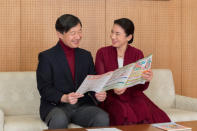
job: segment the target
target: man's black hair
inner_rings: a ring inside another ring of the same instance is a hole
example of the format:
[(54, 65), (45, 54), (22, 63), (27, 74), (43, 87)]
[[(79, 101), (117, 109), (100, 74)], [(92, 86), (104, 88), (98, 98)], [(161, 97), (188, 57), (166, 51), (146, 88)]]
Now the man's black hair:
[(69, 31), (72, 27), (74, 27), (78, 24), (80, 24), (82, 28), (82, 25), (80, 19), (77, 17), (73, 15), (69, 14), (65, 14), (61, 16), (56, 20), (56, 22), (55, 27), (57, 31), (63, 34), (65, 31), (65, 33)]

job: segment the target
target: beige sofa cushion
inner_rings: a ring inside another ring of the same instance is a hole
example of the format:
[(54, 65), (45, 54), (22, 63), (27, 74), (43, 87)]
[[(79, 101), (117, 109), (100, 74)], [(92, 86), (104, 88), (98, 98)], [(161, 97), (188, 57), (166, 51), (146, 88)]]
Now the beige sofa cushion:
[[(6, 116), (5, 119), (4, 131), (43, 131), (43, 130), (48, 128), (44, 122), (42, 122), (39, 116), (31, 115), (21, 115), (19, 116)], [(73, 124), (69, 124), (68, 128), (81, 128), (80, 126)]]
[(197, 99), (195, 98), (188, 97), (186, 96), (176, 95), (176, 108), (184, 110), (193, 111), (197, 112)]
[(177, 109), (173, 108), (168, 108), (163, 110), (168, 114), (169, 118), (170, 116), (171, 121), (177, 122), (178, 121), (188, 121), (197, 120), (197, 112), (190, 111), (186, 110)]
[(150, 83), (149, 88), (144, 92), (154, 103), (160, 107), (162, 107), (167, 108), (167, 107), (171, 108), (175, 107), (175, 94), (173, 78), (172, 73), (170, 70), (166, 69), (153, 69), (153, 78)]
[(4, 131), (42, 131), (43, 129), (47, 129), (46, 125), (40, 120), (39, 116), (27, 115), (21, 115), (19, 116), (6, 116), (5, 119)]
[(40, 97), (39, 93), (37, 89), (36, 80), (36, 76), (35, 72), (0, 72), (0, 89), (1, 93), (0, 98), (0, 109), (2, 109), (4, 111), (5, 115), (26, 115), (31, 114), (31, 115), (35, 114), (39, 114), (39, 109)]
[(4, 114), (2, 110), (0, 108), (0, 131), (3, 131), (4, 121)]

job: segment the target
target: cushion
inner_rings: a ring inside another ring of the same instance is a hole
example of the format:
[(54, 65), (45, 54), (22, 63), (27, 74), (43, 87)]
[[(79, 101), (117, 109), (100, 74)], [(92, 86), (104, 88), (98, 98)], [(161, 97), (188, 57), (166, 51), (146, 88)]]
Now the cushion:
[(4, 113), (0, 108), (0, 131), (3, 131), (4, 121)]
[(172, 73), (170, 70), (166, 69), (153, 69), (153, 79), (151, 81), (149, 86), (147, 90), (144, 91), (144, 92), (154, 103), (160, 107), (168, 107), (172, 108), (175, 107), (175, 94), (173, 78)]
[[(41, 120), (39, 116), (27, 115), (22, 115), (18, 116), (6, 116), (5, 119), (4, 131), (43, 131), (43, 129), (48, 129), (48, 128), (45, 123)], [(77, 125), (70, 123), (72, 124), (69, 124), (68, 128), (81, 128), (81, 127)]]
[(39, 93), (37, 89), (36, 78), (36, 73), (34, 72), (0, 72), (0, 92), (1, 90), (0, 97), (0, 108), (4, 111), (5, 115), (18, 115), (39, 114), (40, 97)]
[(197, 112), (190, 111), (178, 109), (173, 108), (169, 108), (167, 109), (163, 109), (168, 115), (170, 117), (171, 121), (175, 122), (180, 121), (188, 121), (197, 120)]
[(23, 115), (19, 115), (21, 116), (6, 116), (5, 119), (4, 131), (43, 131), (43, 129), (47, 129), (47, 127), (45, 123), (41, 121), (39, 116)]

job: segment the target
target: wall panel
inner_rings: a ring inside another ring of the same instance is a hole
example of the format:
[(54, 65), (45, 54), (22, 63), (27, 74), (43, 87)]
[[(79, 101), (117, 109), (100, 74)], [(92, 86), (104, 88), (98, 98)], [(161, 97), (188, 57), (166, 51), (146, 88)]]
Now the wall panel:
[(83, 1), (79, 0), (60, 0), (56, 1), (52, 0), (21, 0), (21, 70), (35, 70), (37, 65), (37, 57), (39, 52), (55, 45), (58, 40), (56, 36), (55, 25), (56, 20), (60, 15), (68, 13), (73, 14), (77, 16), (81, 19), (83, 26), (83, 38), (81, 43), (81, 47), (91, 51), (93, 56), (95, 56), (96, 50), (100, 47), (105, 43), (105, 14), (105, 1), (103, 0), (96, 1), (88, 0)]
[(183, 95), (195, 97), (197, 97), (197, 67), (196, 69), (197, 61), (197, 46), (196, 42), (197, 28), (197, 1), (195, 0), (182, 0), (182, 42), (182, 74), (183, 72), (182, 81), (182, 89)]
[(81, 43), (81, 47), (91, 51), (94, 58), (98, 48), (106, 45), (110, 45), (111, 41), (109, 37), (113, 23), (113, 20), (122, 17), (127, 17), (133, 20), (136, 28), (133, 46), (139, 48), (144, 51), (145, 56), (151, 53), (153, 54), (153, 68), (170, 68), (173, 72), (176, 89), (176, 93), (188, 96), (197, 97), (197, 69), (195, 65), (197, 64), (195, 56), (197, 55), (197, 44), (195, 44), (197, 29), (197, 0), (115, 0), (56, 0), (58, 1), (50, 0), (0, 0), (0, 71), (35, 71), (37, 64), (37, 57), (39, 52), (47, 49), (55, 45), (57, 41), (56, 33), (54, 25), (57, 18), (62, 14), (69, 13), (76, 15), (81, 19), (83, 26), (83, 38)]
[(0, 0), (0, 71), (18, 71), (20, 68), (20, 1), (12, 0)]

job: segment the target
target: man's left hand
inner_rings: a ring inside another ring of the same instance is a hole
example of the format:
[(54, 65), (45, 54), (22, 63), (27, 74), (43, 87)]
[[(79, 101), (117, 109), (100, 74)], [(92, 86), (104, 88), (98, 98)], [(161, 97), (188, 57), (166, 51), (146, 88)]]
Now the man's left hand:
[(102, 102), (106, 99), (107, 95), (107, 93), (105, 92), (97, 92), (99, 93), (95, 93), (95, 95), (96, 99), (100, 102)]

